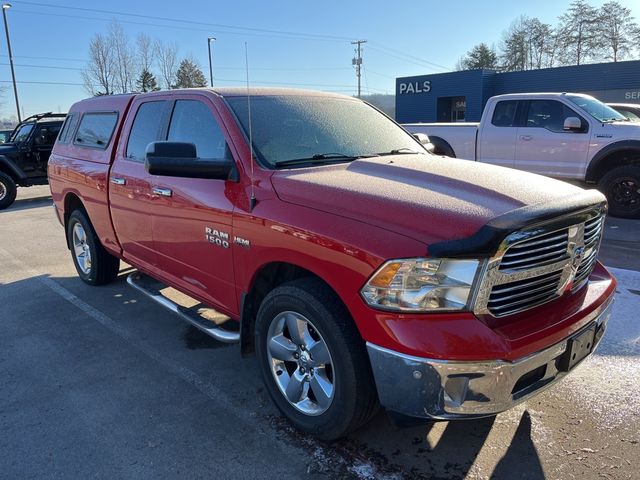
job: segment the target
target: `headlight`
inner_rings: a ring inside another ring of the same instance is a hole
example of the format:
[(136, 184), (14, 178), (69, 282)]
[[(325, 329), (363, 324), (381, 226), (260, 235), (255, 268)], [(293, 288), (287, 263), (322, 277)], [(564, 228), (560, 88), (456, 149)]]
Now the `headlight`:
[(362, 296), (370, 306), (385, 310), (419, 312), (466, 309), (470, 300), (475, 276), (480, 264), (479, 260), (466, 260), (415, 258), (388, 261), (378, 269), (361, 290)]

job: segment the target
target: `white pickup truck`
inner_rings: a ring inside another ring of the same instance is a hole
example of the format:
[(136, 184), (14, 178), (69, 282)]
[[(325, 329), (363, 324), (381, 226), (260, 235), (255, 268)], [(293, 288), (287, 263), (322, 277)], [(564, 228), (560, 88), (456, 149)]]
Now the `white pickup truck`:
[(484, 110), (480, 123), (415, 123), (402, 125), (410, 132), (427, 134), (437, 154), (510, 167), (562, 179), (595, 183), (608, 199), (610, 213), (615, 216), (640, 219), (640, 124), (629, 122), (627, 118), (598, 100), (587, 95), (567, 93), (500, 94), (489, 99)]

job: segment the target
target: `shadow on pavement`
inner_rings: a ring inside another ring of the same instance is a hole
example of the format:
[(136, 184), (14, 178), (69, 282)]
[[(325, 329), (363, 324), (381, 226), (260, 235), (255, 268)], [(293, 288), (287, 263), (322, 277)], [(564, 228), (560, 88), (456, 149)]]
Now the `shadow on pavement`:
[[(503, 479), (535, 479), (544, 478), (541, 461), (532, 439), (532, 424), (530, 415), (526, 410), (522, 415), (514, 434), (515, 423), (507, 422), (506, 433), (504, 423), (498, 427), (494, 417), (475, 420), (444, 422), (434, 422), (421, 427), (395, 428), (384, 413), (377, 416), (371, 424), (356, 432), (348, 439), (335, 445), (341, 453), (374, 463), (379, 471), (390, 475), (399, 474), (414, 479), (455, 479), (474, 478), (481, 471), (482, 478)], [(473, 468), (478, 461), (482, 464), (482, 468)]]
[(22, 199), (18, 199), (10, 206), (6, 209), (0, 211), (0, 215), (4, 212), (11, 212), (52, 205), (52, 197), (49, 195), (46, 196), (29, 198)]

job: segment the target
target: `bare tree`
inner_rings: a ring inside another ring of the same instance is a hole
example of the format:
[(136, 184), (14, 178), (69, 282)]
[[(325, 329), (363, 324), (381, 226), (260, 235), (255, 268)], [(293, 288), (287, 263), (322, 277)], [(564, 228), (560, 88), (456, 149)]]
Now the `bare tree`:
[(528, 65), (528, 45), (527, 43), (528, 29), (527, 23), (528, 19), (526, 16), (521, 16), (512, 22), (508, 29), (503, 34), (500, 46), (500, 58), (502, 68), (507, 71), (519, 71), (526, 70)]
[(624, 7), (618, 2), (614, 0), (603, 4), (599, 11), (598, 33), (601, 40), (601, 47), (606, 58), (615, 62), (629, 55), (633, 44), (634, 36), (638, 35), (638, 27), (634, 22), (630, 9)]
[(158, 58), (158, 63), (162, 84), (164, 88), (169, 89), (175, 85), (178, 66), (177, 53), (178, 55), (178, 47), (176, 43), (165, 43), (161, 41), (157, 41), (156, 46)]
[(550, 63), (548, 58), (553, 56), (555, 48), (555, 38), (553, 28), (549, 25), (542, 22), (537, 18), (531, 18), (526, 20), (527, 30), (526, 39), (527, 45), (528, 69), (539, 69)]
[(597, 31), (598, 13), (596, 9), (588, 4), (585, 0), (574, 0), (571, 4), (567, 12), (560, 17), (560, 23), (559, 30), (562, 41), (562, 52), (561, 59), (564, 64), (571, 65), (580, 65), (597, 51), (599, 45)]
[(139, 73), (144, 71), (151, 72), (153, 63), (156, 56), (156, 45), (150, 37), (144, 33), (140, 33), (137, 37), (136, 41), (137, 49), (137, 65)]
[(96, 34), (91, 41), (89, 45), (89, 60), (87, 66), (82, 72), (83, 81), (85, 90), (91, 95), (109, 95), (114, 93), (115, 67), (115, 61), (113, 51), (109, 44), (109, 39), (100, 34)]
[(128, 37), (119, 23), (113, 22), (110, 26), (108, 40), (110, 46), (113, 50), (115, 66), (115, 90), (119, 93), (125, 93), (133, 91), (134, 84), (136, 76), (135, 67), (135, 56), (131, 47)]

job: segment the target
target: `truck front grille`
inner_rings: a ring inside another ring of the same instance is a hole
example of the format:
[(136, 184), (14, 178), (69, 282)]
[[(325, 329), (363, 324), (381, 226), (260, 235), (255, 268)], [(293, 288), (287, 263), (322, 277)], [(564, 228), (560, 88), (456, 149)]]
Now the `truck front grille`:
[(586, 283), (595, 265), (603, 229), (603, 214), (599, 211), (592, 211), (588, 216), (588, 220), (560, 229), (545, 230), (544, 226), (533, 229), (516, 232), (506, 237), (500, 252), (490, 260), (485, 277), (479, 290), (475, 309), (476, 313), (489, 314), (495, 317), (501, 317), (527, 310), (553, 300), (567, 291), (576, 291)]

